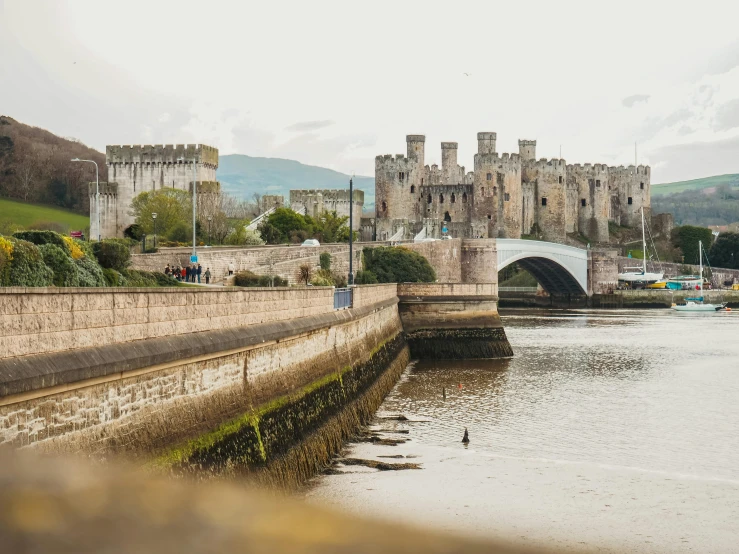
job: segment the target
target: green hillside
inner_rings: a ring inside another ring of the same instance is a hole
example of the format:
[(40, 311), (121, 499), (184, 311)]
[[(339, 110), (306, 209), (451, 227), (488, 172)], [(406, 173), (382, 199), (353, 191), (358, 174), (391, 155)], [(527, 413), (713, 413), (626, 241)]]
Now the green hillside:
[(662, 196), (692, 190), (699, 190), (726, 185), (735, 188), (739, 188), (739, 174), (728, 174), (685, 181), (660, 184), (653, 184), (651, 187), (651, 197)]
[[(350, 176), (330, 169), (308, 165), (292, 160), (273, 158), (252, 157), (245, 155), (234, 154), (220, 156), (217, 177), (221, 184), (222, 190), (240, 199), (251, 199), (254, 193), (265, 194), (282, 194), (288, 201), (290, 189), (339, 189), (348, 188)], [(355, 176), (354, 186), (365, 193), (364, 208), (374, 205), (374, 177)]]
[(0, 198), (0, 232), (8, 232), (13, 225), (25, 228), (37, 227), (40, 225), (57, 224), (65, 230), (84, 230), (89, 227), (89, 217), (66, 210), (50, 206), (25, 203), (4, 198)]

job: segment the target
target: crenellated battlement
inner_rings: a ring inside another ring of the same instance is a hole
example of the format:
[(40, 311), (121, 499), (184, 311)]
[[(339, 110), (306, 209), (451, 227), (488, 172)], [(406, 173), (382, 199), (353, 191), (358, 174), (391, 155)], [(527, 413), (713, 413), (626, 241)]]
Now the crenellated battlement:
[(185, 163), (190, 163), (194, 160), (198, 163), (218, 167), (218, 148), (200, 144), (177, 144), (173, 145), (106, 145), (106, 160), (108, 164), (114, 163), (119, 164), (135, 164), (158, 163), (164, 164)]
[(456, 142), (442, 142), (441, 144), (441, 148), (442, 150), (449, 149), (458, 149), (458, 143)]

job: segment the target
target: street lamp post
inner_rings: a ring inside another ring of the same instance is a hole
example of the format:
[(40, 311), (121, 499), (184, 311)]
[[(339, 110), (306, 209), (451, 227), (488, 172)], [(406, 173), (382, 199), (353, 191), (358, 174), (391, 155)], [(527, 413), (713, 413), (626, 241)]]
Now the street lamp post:
[[(193, 176), (192, 199), (192, 204), (193, 208), (192, 213), (192, 231), (193, 235), (192, 246), (192, 255), (191, 262), (195, 264), (197, 259), (196, 244), (196, 224), (197, 202), (197, 162), (194, 157), (192, 161), (193, 167)], [(185, 157), (181, 157), (176, 160), (185, 162)]]
[(207, 218), (208, 222), (208, 244), (210, 247), (211, 239), (211, 225), (212, 217), (210, 214)]
[(157, 214), (156, 212), (152, 212), (151, 216), (153, 220), (154, 228), (154, 249), (156, 249), (157, 245), (157, 225), (156, 227)]
[(75, 162), (81, 162), (92, 163), (95, 165), (96, 175), (96, 203), (97, 223), (98, 239), (99, 243), (101, 239), (101, 232), (100, 223), (101, 219), (100, 216), (99, 193), (99, 172), (97, 163), (93, 160), (84, 160), (77, 158), (75, 158), (70, 161)]
[(348, 285), (350, 286), (354, 284), (353, 264), (353, 180), (354, 179), (350, 178), (350, 183), (349, 194), (350, 198), (349, 209), (349, 264)]

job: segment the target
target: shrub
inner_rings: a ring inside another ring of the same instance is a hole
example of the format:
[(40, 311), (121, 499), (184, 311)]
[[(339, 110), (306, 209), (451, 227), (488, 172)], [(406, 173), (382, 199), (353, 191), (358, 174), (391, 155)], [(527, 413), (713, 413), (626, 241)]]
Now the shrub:
[(312, 278), (311, 283), (312, 285), (317, 286), (329, 286), (333, 287), (334, 285), (333, 281), (319, 275), (317, 275)]
[(434, 282), (436, 278), (435, 272), (425, 257), (404, 247), (379, 247), (374, 249), (365, 248), (363, 252), (364, 258), (364, 269), (374, 273), (379, 283), (410, 282)]
[(251, 230), (247, 230), (245, 225), (240, 223), (232, 232), (228, 234), (224, 240), (224, 243), (228, 245), (263, 245), (265, 242), (257, 231)]
[(74, 262), (77, 267), (79, 279), (79, 286), (84, 287), (104, 287), (107, 285), (107, 281), (103, 273), (103, 269), (95, 262), (94, 258), (85, 257), (74, 261)]
[(187, 243), (188, 241), (192, 239), (192, 232), (191, 228), (184, 223), (177, 223), (173, 227), (168, 234), (168, 237), (171, 241)]
[(124, 280), (122, 276), (118, 271), (108, 268), (104, 268), (102, 271), (106, 284), (111, 287), (123, 286), (120, 282)]
[(84, 257), (86, 255), (83, 251), (78, 245), (77, 241), (67, 236), (61, 237), (67, 246), (67, 249), (71, 256), (73, 260), (78, 260)]
[(19, 286), (34, 287), (51, 286), (53, 279), (53, 271), (44, 264), (43, 258), (37, 246), (30, 242), (19, 239), (13, 239), (13, 257), (7, 277), (8, 286)]
[(79, 275), (79, 271), (72, 258), (63, 250), (58, 246), (54, 244), (42, 244), (38, 248), (43, 258), (44, 264), (53, 271), (53, 284), (58, 287), (75, 287), (80, 285)]
[(52, 244), (61, 248), (69, 254), (70, 252), (68, 244), (62, 235), (56, 232), (48, 230), (32, 230), (28, 231), (19, 231), (13, 234), (13, 236), (19, 239), (27, 241), (38, 246), (46, 244)]
[(347, 276), (345, 275), (341, 275), (337, 273), (332, 273), (332, 280), (335, 286), (339, 288), (344, 288), (348, 286)]
[(303, 264), (299, 266), (296, 272), (296, 279), (297, 281), (306, 285), (310, 282), (313, 275), (313, 267), (309, 264)]
[(126, 278), (126, 284), (118, 286), (139, 287), (152, 288), (158, 286), (157, 274), (151, 272), (136, 270), (126, 270), (120, 273)]
[(0, 237), (0, 286), (7, 286), (8, 282), (10, 267), (12, 261), (13, 245), (11, 241), (1, 236)]
[(331, 267), (331, 253), (325, 252), (320, 254), (319, 258), (320, 262), (320, 269), (326, 271), (330, 271)]
[(288, 286), (288, 281), (278, 276), (273, 276), (257, 275), (250, 271), (247, 270), (236, 273), (235, 278), (235, 285), (242, 287), (271, 287), (269, 286), (281, 287)]
[(370, 270), (363, 270), (365, 271), (359, 270), (355, 277), (355, 284), (361, 285), (362, 284), (377, 284), (378, 282), (377, 276)]
[(130, 263), (131, 256), (129, 247), (125, 241), (114, 239), (105, 239), (100, 242), (93, 243), (93, 252), (98, 262), (102, 268), (110, 269), (114, 269), (122, 273)]

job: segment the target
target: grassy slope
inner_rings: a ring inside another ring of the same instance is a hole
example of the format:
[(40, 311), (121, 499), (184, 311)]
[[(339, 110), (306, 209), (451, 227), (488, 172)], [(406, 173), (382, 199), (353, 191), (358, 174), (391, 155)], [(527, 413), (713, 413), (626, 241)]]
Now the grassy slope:
[[(217, 176), (222, 185), (222, 189), (232, 195), (242, 199), (250, 199), (255, 192), (261, 194), (282, 194), (288, 201), (290, 189), (348, 189), (350, 176), (330, 169), (302, 164), (298, 161), (276, 158), (265, 158), (234, 154), (220, 156)], [(365, 192), (364, 203), (365, 207), (374, 202), (374, 177), (355, 176), (354, 187)]]
[(15, 224), (27, 228), (37, 223), (46, 222), (56, 222), (69, 227), (70, 230), (85, 230), (89, 225), (89, 217), (77, 214), (67, 210), (49, 206), (29, 204), (3, 198), (0, 198), (0, 225), (5, 224)]
[(728, 185), (734, 187), (739, 187), (739, 174), (728, 174), (685, 181), (661, 184), (653, 184), (651, 188), (651, 196), (659, 196), (671, 194), (688, 190), (697, 190), (724, 185)]

